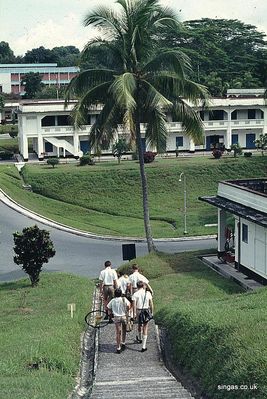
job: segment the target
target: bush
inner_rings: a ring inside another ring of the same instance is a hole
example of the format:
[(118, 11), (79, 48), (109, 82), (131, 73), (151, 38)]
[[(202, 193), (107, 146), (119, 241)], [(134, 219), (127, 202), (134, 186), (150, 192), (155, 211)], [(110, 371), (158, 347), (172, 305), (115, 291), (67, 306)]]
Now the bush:
[(215, 159), (217, 159), (221, 158), (221, 157), (223, 153), (221, 150), (215, 148), (214, 150), (213, 148), (212, 154)]
[(53, 168), (57, 165), (59, 164), (59, 159), (57, 158), (50, 158), (47, 160), (47, 164), (53, 167)]
[(244, 155), (244, 157), (251, 157), (252, 156), (252, 152), (245, 152)]
[(37, 285), (39, 281), (39, 277), (42, 267), (44, 263), (48, 263), (49, 259), (54, 256), (56, 252), (54, 248), (53, 243), (50, 239), (50, 235), (49, 231), (39, 229), (37, 225), (32, 226), (34, 227), (28, 227), (23, 229), (21, 233), (17, 232), (13, 233), (14, 241), (14, 251), (16, 255), (13, 258), (15, 263), (22, 266), (22, 268), (29, 276), (33, 287)]
[(151, 151), (147, 151), (146, 153), (145, 151), (143, 155), (144, 159), (144, 163), (150, 163), (154, 161), (155, 157), (158, 154), (156, 153)]
[(3, 160), (10, 160), (12, 159), (14, 154), (13, 152), (5, 151), (1, 151), (0, 154), (0, 159)]
[(85, 155), (81, 157), (80, 160), (80, 166), (90, 165), (94, 165), (95, 164), (95, 160), (89, 155)]
[(231, 146), (231, 150), (235, 153), (234, 154), (235, 159), (237, 156), (242, 154), (242, 149), (239, 144), (240, 143), (235, 143), (237, 144), (232, 144)]

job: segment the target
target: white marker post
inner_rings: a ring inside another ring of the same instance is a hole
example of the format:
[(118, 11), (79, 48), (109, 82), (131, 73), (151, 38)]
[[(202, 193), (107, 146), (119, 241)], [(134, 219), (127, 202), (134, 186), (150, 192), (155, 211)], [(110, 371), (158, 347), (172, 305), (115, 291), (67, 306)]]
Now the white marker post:
[(70, 303), (72, 304), (68, 304), (67, 307), (68, 311), (72, 312), (71, 313), (71, 318), (73, 318), (74, 312), (75, 310), (76, 312), (76, 304), (74, 303)]

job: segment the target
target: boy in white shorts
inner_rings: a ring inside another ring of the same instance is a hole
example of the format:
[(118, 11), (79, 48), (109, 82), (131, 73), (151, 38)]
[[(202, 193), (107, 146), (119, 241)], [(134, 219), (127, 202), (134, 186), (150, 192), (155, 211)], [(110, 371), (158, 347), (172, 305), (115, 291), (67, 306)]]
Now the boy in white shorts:
[(113, 313), (116, 330), (116, 338), (117, 348), (116, 352), (121, 354), (121, 351), (125, 349), (126, 327), (126, 313), (130, 307), (130, 302), (124, 297), (122, 297), (122, 292), (120, 288), (116, 288), (114, 293), (115, 297), (109, 302), (107, 306), (108, 311), (110, 318)]

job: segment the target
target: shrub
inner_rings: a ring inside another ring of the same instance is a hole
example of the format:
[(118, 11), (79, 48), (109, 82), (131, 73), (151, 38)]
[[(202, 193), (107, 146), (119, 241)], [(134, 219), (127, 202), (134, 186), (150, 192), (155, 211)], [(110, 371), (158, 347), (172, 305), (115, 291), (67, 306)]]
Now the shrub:
[(231, 150), (234, 152), (234, 156), (236, 159), (237, 155), (241, 155), (242, 153), (242, 149), (238, 143), (234, 144), (232, 144), (231, 146)]
[(50, 158), (47, 160), (47, 164), (53, 167), (53, 168), (57, 165), (59, 164), (59, 159), (57, 158)]
[(0, 159), (4, 160), (8, 160), (12, 159), (14, 154), (13, 152), (5, 151), (1, 151), (0, 154)]
[(212, 154), (215, 159), (217, 159), (221, 158), (221, 157), (223, 153), (221, 150), (215, 148), (214, 150), (213, 148)]
[(244, 157), (251, 157), (252, 156), (252, 152), (245, 152), (244, 155)]
[(81, 157), (80, 160), (80, 166), (90, 165), (94, 165), (95, 164), (95, 160), (89, 155), (85, 155)]
[(127, 142), (125, 138), (119, 138), (114, 144), (112, 147), (112, 152), (114, 157), (117, 157), (118, 161), (119, 165), (122, 155), (129, 151), (130, 147), (129, 143)]
[(13, 126), (11, 126), (11, 130), (9, 132), (9, 136), (12, 138), (14, 138), (18, 136), (18, 130)]
[(144, 159), (144, 163), (150, 163), (154, 161), (155, 157), (158, 154), (156, 153), (151, 151), (147, 151), (146, 153), (145, 151), (143, 155)]
[(21, 233), (17, 232), (13, 233), (14, 241), (15, 244), (14, 249), (15, 254), (14, 258), (14, 262), (19, 265), (21, 264), (23, 269), (29, 276), (33, 287), (37, 285), (39, 281), (39, 275), (41, 271), (42, 267), (44, 263), (48, 263), (49, 259), (54, 256), (56, 252), (54, 248), (53, 243), (50, 239), (50, 234), (48, 231), (39, 229), (37, 225), (30, 227), (24, 228)]

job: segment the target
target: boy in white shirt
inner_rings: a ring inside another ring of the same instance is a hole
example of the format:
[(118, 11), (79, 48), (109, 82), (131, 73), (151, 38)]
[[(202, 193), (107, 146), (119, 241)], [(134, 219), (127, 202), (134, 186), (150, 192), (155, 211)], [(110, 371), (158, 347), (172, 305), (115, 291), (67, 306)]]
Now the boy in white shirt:
[(99, 279), (100, 281), (100, 292), (103, 297), (104, 308), (106, 312), (107, 310), (107, 305), (110, 300), (114, 297), (114, 287), (117, 288), (117, 281), (118, 279), (116, 271), (110, 266), (112, 266), (110, 261), (106, 261), (104, 265), (106, 267), (100, 273)]
[[(154, 308), (153, 304), (152, 295), (149, 291), (146, 290), (146, 286), (147, 285), (140, 281), (137, 284), (137, 286), (138, 290), (134, 293), (132, 297), (133, 303), (133, 310), (134, 316), (138, 321), (138, 335), (136, 339), (138, 343), (143, 343), (141, 352), (143, 352), (147, 351), (146, 342), (147, 342), (148, 328), (148, 322), (141, 324), (139, 320), (139, 315), (142, 309), (150, 309), (152, 316)], [(143, 336), (142, 338), (142, 334), (143, 332)]]
[(130, 284), (129, 277), (122, 272), (118, 272), (118, 289), (119, 287), (122, 291), (122, 294), (125, 295), (126, 293), (126, 291), (130, 290)]
[(141, 281), (146, 284), (146, 285), (153, 296), (153, 291), (150, 285), (149, 284), (149, 280), (139, 272), (139, 269), (137, 264), (133, 264), (132, 267), (133, 273), (129, 276), (129, 280), (131, 285), (131, 292), (132, 294), (136, 292), (138, 288), (137, 289), (137, 284), (140, 280)]
[(126, 314), (130, 307), (130, 302), (124, 297), (122, 297), (122, 292), (120, 288), (116, 288), (114, 293), (115, 297), (108, 303), (107, 307), (109, 314), (109, 316), (114, 315), (114, 321), (116, 329), (117, 354), (122, 352), (120, 351), (125, 349), (126, 327)]

